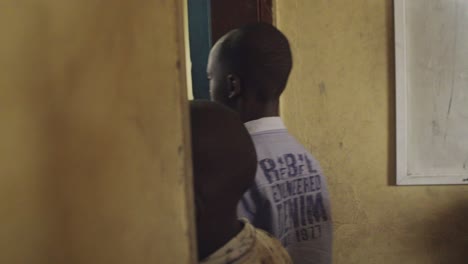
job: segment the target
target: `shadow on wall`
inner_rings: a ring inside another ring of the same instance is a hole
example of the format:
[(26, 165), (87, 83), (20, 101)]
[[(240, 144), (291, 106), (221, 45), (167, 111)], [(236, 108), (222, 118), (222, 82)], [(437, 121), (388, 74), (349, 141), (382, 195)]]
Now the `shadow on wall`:
[(443, 263), (459, 264), (468, 263), (468, 200), (460, 201), (452, 206), (447, 208), (447, 211), (441, 213), (434, 224), (428, 226), (430, 227), (427, 231), (430, 238), (428, 242), (429, 246), (428, 248), (433, 256), (431, 264), (445, 264)]
[(388, 172), (388, 179), (387, 184), (391, 186), (396, 185), (396, 104), (395, 95), (396, 91), (395, 70), (395, 60), (394, 37), (394, 10), (393, 1), (389, 0), (387, 2), (387, 11), (386, 15), (387, 25), (387, 50), (388, 70), (387, 68), (388, 98), (389, 102), (388, 103), (389, 108), (388, 111), (388, 119), (387, 123), (389, 132), (387, 145), (388, 151)]

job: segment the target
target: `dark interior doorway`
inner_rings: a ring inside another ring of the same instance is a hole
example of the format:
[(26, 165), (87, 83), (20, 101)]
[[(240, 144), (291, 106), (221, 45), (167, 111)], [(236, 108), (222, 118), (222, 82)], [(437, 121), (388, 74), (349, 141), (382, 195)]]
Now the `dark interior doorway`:
[(193, 97), (196, 99), (209, 99), (209, 93), (208, 82), (206, 76), (206, 68), (208, 55), (212, 45), (223, 35), (233, 29), (251, 23), (258, 22), (273, 23), (272, 6), (272, 0), (188, 0), (189, 39), (190, 41), (190, 56), (192, 64), (192, 81)]

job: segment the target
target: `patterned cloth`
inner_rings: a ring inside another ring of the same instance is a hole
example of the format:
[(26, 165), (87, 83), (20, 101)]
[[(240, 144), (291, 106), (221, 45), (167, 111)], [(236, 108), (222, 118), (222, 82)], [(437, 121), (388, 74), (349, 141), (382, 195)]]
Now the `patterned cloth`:
[(274, 238), (266, 232), (259, 229), (255, 229), (246, 219), (240, 219), (244, 224), (242, 231), (221, 248), (199, 263), (204, 264), (282, 264), (291, 264), (292, 262), (288, 254), (277, 239)]

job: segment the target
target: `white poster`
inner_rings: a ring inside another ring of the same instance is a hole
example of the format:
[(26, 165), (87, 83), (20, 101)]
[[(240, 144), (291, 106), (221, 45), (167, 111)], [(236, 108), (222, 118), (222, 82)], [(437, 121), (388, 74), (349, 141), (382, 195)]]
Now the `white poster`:
[(404, 185), (421, 184), (468, 184), (468, 0), (395, 0), (395, 20), (397, 68), (397, 148), (398, 184)]

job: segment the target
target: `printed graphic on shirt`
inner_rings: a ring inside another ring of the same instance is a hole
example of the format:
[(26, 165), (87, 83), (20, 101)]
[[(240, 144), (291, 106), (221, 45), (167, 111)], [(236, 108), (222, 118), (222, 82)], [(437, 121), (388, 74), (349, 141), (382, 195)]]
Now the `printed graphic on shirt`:
[(318, 171), (313, 168), (313, 164), (307, 154), (297, 154), (289, 153), (280, 156), (275, 159), (266, 158), (259, 161), (259, 166), (268, 182), (263, 188), (267, 188), (266, 192), (271, 194), (272, 205), (277, 213), (277, 226), (273, 228), (278, 232), (277, 235), (284, 246), (297, 242), (308, 241), (320, 238), (322, 235), (322, 224), (329, 221), (329, 215), (324, 204), (324, 198), (322, 192), (321, 177)]

